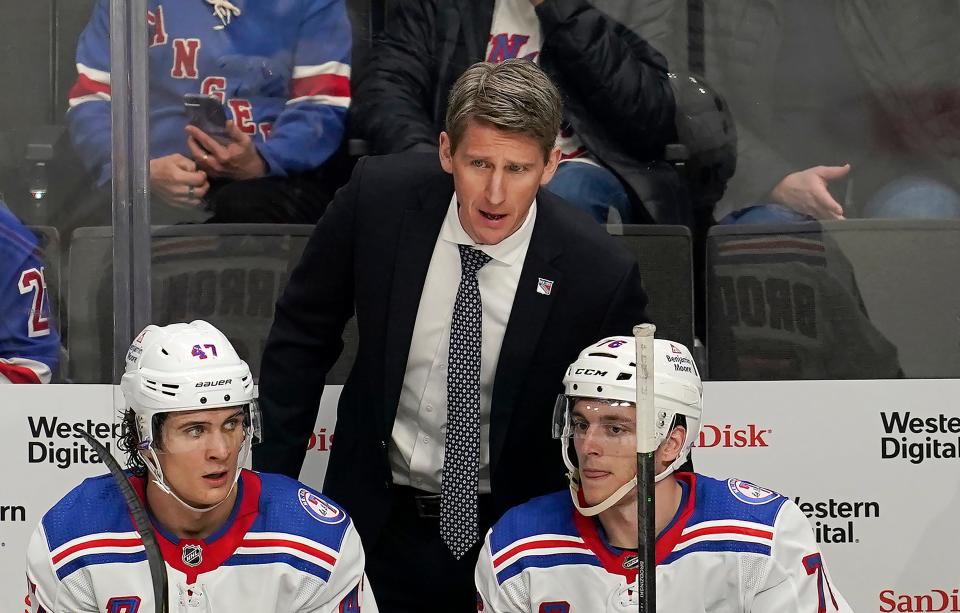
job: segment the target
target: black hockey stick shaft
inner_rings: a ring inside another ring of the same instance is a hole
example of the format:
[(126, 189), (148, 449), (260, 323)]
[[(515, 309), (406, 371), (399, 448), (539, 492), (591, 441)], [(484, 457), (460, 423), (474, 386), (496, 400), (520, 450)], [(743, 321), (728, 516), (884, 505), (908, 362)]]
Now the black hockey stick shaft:
[(134, 527), (140, 535), (145, 549), (153, 587), (156, 606), (156, 613), (169, 613), (168, 588), (168, 581), (165, 563), (151, 523), (147, 512), (118, 462), (103, 445), (86, 431), (80, 430), (81, 435), (93, 447), (109, 470), (123, 496), (134, 523)]
[(656, 613), (656, 561), (655, 554), (656, 544), (654, 494), (654, 452), (637, 453), (638, 497), (638, 591), (639, 609), (641, 613)]

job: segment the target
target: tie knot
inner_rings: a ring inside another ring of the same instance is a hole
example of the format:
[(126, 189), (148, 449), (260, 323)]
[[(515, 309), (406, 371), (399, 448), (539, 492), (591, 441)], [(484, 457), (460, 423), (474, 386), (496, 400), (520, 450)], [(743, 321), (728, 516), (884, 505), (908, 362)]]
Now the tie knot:
[(458, 244), (460, 253), (462, 270), (463, 274), (467, 274), (474, 275), (491, 259), (489, 255), (468, 245)]

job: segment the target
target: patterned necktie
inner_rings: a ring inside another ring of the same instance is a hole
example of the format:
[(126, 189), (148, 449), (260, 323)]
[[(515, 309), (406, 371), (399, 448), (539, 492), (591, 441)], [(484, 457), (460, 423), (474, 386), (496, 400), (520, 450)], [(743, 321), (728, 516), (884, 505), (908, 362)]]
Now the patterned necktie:
[(461, 559), (478, 539), (478, 479), (480, 455), (480, 383), (482, 306), (477, 273), (491, 258), (486, 254), (466, 245), (459, 245), (462, 273), (454, 307), (450, 331), (447, 377), (447, 422), (441, 483), (440, 535), (442, 539), (456, 559)]

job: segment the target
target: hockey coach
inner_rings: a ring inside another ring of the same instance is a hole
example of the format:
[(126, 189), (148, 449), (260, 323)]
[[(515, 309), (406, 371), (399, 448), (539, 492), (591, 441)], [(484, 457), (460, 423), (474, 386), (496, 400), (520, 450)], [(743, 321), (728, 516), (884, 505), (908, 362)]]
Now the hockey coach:
[(254, 456), (255, 469), (299, 476), (327, 374), (341, 352), (344, 325), (355, 313), (359, 332), (358, 354), (339, 401), (335, 439), (323, 490), (351, 514), (367, 552), (367, 572), (382, 612), (475, 611), (473, 572), (486, 529), (509, 507), (564, 486), (564, 470), (547, 424), (566, 368), (592, 339), (630, 333), (632, 325), (645, 320), (646, 301), (636, 260), (589, 217), (541, 188), (551, 180), (561, 156), (556, 141), (562, 118), (561, 94), (533, 62), (513, 59), (497, 65), (479, 63), (470, 67), (453, 86), (437, 154), (409, 153), (362, 159), (316, 228), (278, 304), (262, 362), (260, 393), (264, 416), (264, 437)]

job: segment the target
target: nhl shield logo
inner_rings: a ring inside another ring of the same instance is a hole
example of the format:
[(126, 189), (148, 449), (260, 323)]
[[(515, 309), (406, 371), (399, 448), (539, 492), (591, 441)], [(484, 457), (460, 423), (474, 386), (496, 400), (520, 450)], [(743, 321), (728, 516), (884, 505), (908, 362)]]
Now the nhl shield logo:
[(184, 545), (182, 552), (182, 560), (187, 566), (196, 567), (202, 563), (202, 547), (199, 545)]
[(637, 569), (639, 565), (639, 557), (635, 555), (631, 555), (622, 561), (622, 567), (627, 570)]

